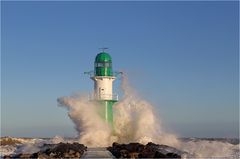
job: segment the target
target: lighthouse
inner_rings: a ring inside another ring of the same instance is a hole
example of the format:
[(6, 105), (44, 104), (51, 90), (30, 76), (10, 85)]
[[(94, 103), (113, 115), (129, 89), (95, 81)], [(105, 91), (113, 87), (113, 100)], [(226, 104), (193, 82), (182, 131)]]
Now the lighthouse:
[(90, 78), (94, 81), (94, 91), (92, 95), (91, 99), (95, 101), (99, 104), (99, 113), (102, 118), (108, 123), (112, 126), (113, 126), (113, 115), (112, 108), (114, 104), (118, 101), (118, 96), (117, 94), (113, 94), (113, 82), (116, 78), (116, 76), (121, 72), (113, 72), (112, 67), (112, 59), (110, 55), (106, 52), (105, 51), (105, 47), (100, 53), (96, 55), (94, 63), (94, 71), (92, 72), (87, 72), (85, 73), (90, 74)]

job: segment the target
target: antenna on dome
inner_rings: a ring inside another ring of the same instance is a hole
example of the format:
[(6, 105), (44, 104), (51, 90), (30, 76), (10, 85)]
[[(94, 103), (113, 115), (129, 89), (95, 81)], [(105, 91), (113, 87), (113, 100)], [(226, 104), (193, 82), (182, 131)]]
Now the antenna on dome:
[(102, 47), (104, 48), (98, 48), (103, 51), (101, 52), (103, 52), (109, 48), (106, 47)]

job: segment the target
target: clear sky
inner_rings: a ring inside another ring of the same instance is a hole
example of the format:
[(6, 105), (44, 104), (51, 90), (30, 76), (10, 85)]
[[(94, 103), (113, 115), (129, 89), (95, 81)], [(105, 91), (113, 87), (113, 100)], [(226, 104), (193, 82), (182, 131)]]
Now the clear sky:
[(91, 92), (93, 88), (93, 82), (83, 72), (93, 69), (94, 59), (100, 47), (109, 47), (108, 52), (112, 55), (114, 69), (124, 71), (128, 76), (131, 86), (136, 89), (139, 95), (154, 105), (166, 129), (184, 137), (237, 137), (239, 132), (238, 76), (239, 48), (239, 2), (232, 2), (125, 2), (1, 2), (1, 136), (27, 136), (51, 137), (57, 135), (72, 136), (76, 133), (65, 109), (58, 107), (56, 99), (61, 96), (68, 96), (75, 92)]

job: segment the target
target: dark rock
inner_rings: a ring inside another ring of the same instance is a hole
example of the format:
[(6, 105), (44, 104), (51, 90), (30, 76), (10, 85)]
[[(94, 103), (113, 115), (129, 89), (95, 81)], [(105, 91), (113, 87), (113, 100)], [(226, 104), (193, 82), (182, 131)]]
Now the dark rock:
[(162, 153), (158, 151), (155, 151), (154, 157), (152, 158), (169, 158), (167, 156)]
[(129, 157), (132, 158), (138, 158), (139, 154), (138, 152), (131, 152), (130, 154), (129, 152)]
[(87, 147), (82, 144), (76, 143), (71, 144), (69, 143), (61, 143), (57, 144), (45, 144), (41, 147), (41, 151), (31, 154), (19, 154), (12, 156), (6, 156), (3, 158), (8, 158), (6, 157), (13, 158), (34, 158), (43, 159), (60, 158), (80, 158), (87, 149)]
[(168, 153), (165, 155), (169, 158), (181, 158), (181, 156), (177, 154), (173, 153)]
[(130, 157), (129, 153), (130, 152), (124, 149), (122, 150), (120, 150), (120, 156), (122, 156), (124, 158), (129, 158)]
[(172, 147), (164, 145), (160, 145), (149, 142), (147, 145), (145, 145), (138, 143), (121, 144), (115, 143), (112, 144), (112, 147), (108, 147), (107, 149), (117, 158), (181, 158), (181, 154), (182, 152)]

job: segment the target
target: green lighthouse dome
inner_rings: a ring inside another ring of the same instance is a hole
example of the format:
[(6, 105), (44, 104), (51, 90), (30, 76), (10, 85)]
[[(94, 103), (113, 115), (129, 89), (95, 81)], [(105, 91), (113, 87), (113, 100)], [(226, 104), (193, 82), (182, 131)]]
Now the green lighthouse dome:
[(97, 55), (95, 58), (95, 76), (111, 76), (113, 75), (112, 70), (112, 60), (111, 56), (107, 53), (106, 52), (102, 52), (98, 54)]
[(111, 57), (108, 53), (104, 52), (102, 52), (98, 54), (95, 59), (95, 62), (111, 62), (112, 61)]

